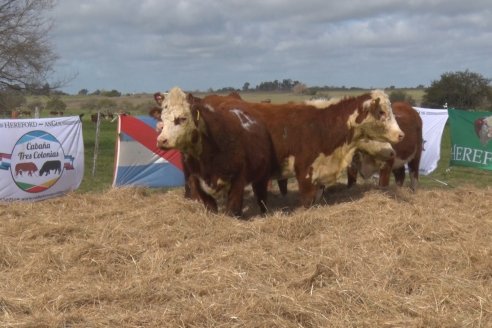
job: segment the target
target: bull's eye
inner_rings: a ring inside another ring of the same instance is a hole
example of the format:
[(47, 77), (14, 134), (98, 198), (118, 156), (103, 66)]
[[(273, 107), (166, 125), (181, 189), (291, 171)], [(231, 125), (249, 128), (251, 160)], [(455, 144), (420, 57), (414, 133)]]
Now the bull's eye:
[(183, 124), (186, 120), (186, 117), (176, 117), (174, 120), (174, 124), (177, 125)]
[(380, 109), (378, 113), (380, 118), (383, 120), (387, 119), (386, 118), (386, 112), (382, 109)]

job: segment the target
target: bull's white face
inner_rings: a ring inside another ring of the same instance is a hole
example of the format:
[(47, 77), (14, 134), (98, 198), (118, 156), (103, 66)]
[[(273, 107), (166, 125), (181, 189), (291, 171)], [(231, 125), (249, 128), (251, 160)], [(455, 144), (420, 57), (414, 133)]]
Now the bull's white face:
[(361, 176), (366, 180), (370, 178), (381, 169), (385, 162), (377, 160), (367, 154), (361, 153), (358, 154), (358, 155), (360, 159), (358, 170)]
[(391, 107), (391, 103), (388, 96), (382, 90), (376, 90), (371, 93), (371, 99), (364, 102), (363, 107), (364, 112), (367, 112), (367, 117), (360, 122), (357, 122), (357, 117), (360, 113), (354, 113), (349, 122), (356, 130), (359, 135), (368, 139), (393, 143), (398, 143), (403, 139), (404, 134), (397, 123)]
[(196, 136), (196, 127), (192, 113), (191, 105), (187, 100), (187, 96), (179, 87), (174, 87), (168, 94), (162, 103), (161, 126), (162, 130), (157, 138), (157, 143), (158, 147), (166, 149), (176, 148), (185, 151), (193, 146), (192, 138), (195, 133)]
[(387, 142), (383, 142), (366, 139), (361, 139), (357, 144), (357, 148), (366, 154), (376, 159), (381, 161), (385, 161), (395, 157), (395, 152), (391, 144)]

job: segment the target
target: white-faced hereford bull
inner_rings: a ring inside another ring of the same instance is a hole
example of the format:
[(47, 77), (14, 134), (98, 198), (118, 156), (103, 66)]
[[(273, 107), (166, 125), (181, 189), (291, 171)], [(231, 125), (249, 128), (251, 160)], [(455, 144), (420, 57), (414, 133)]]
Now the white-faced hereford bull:
[(224, 196), (226, 200), (226, 213), (236, 216), (242, 216), (244, 187), (251, 183), (261, 211), (265, 212), (268, 181), (272, 173), (273, 155), (272, 145), (268, 132), (263, 124), (247, 114), (238, 115), (231, 111), (220, 111), (190, 94), (186, 95), (180, 88), (172, 88), (162, 103), (162, 130), (157, 139), (157, 146), (164, 149), (175, 148), (181, 150), (186, 156), (190, 176), (188, 180), (191, 189), (197, 192), (200, 199), (209, 210), (217, 212), (217, 198)]
[[(191, 156), (186, 153), (181, 152), (181, 156), (185, 185), (185, 198), (188, 198), (197, 200), (201, 200), (200, 193), (194, 186), (198, 184), (192, 182), (196, 178), (193, 174), (194, 168), (199, 168), (199, 164), (195, 157)], [(240, 100), (242, 99), (237, 92), (232, 92), (226, 96), (215, 95), (215, 94), (205, 96), (205, 98), (201, 98), (195, 97), (190, 94), (188, 100), (192, 101), (193, 104), (197, 104), (203, 101), (211, 106), (216, 106), (222, 102), (230, 100)], [(158, 105), (149, 110), (149, 115), (157, 120), (156, 129), (157, 133), (161, 133), (163, 125), (161, 117), (163, 108), (163, 106), (168, 106), (163, 103), (168, 93), (156, 92), (154, 95), (154, 99)]]
[(354, 156), (352, 164), (347, 170), (348, 182), (349, 187), (353, 185), (356, 181), (358, 173), (365, 179), (369, 178), (375, 173), (379, 171), (379, 186), (384, 187), (389, 185), (390, 176), (392, 171), (394, 176), (396, 184), (402, 187), (405, 177), (405, 165), (407, 165), (409, 172), (411, 189), (415, 190), (417, 186), (419, 174), (419, 167), (423, 145), (422, 128), (422, 121), (419, 114), (410, 104), (403, 102), (394, 102), (392, 107), (397, 123), (405, 134), (405, 138), (399, 143), (392, 145), (395, 152), (395, 156), (389, 159), (383, 158), (377, 154), (368, 154), (363, 145), (358, 153)]
[(403, 139), (404, 135), (395, 120), (388, 96), (382, 91), (376, 90), (357, 97), (350, 97), (331, 103), (325, 108), (319, 108), (306, 104), (298, 103), (278, 104), (238, 102), (231, 101), (220, 104), (222, 110), (226, 109), (233, 112), (242, 120), (243, 124), (247, 124), (247, 118), (265, 123), (272, 140), (275, 154), (275, 166), (279, 167), (275, 178), (287, 178), (295, 175), (298, 182), (301, 202), (304, 206), (311, 206), (321, 194), (322, 187), (334, 184), (341, 173), (350, 163), (355, 150), (363, 143), (373, 143), (377, 141), (396, 143)]

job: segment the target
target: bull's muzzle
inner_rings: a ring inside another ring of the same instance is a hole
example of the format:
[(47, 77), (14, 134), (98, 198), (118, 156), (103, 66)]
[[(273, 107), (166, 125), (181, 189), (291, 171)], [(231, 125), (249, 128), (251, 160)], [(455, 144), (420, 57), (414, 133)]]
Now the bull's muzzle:
[(157, 148), (164, 150), (166, 150), (170, 149), (167, 145), (167, 139), (157, 139), (157, 145), (156, 143)]

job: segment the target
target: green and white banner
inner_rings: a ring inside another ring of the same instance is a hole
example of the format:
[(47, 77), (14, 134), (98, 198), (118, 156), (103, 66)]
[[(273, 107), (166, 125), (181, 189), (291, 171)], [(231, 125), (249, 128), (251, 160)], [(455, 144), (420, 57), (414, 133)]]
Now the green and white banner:
[(492, 170), (492, 112), (471, 112), (462, 110), (448, 109), (449, 114), (451, 137), (451, 156), (450, 165), (466, 166), (489, 170)]
[(38, 119), (18, 119), (0, 120), (0, 201), (30, 200), (35, 201), (58, 196), (75, 189), (79, 186), (82, 180), (84, 171), (84, 147), (82, 135), (82, 124), (78, 116), (60, 118)]

